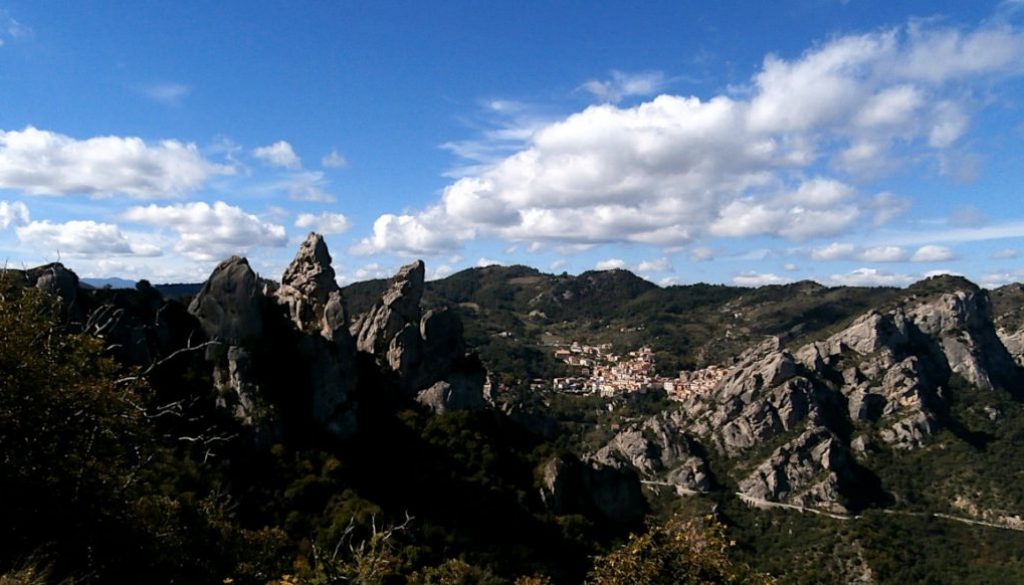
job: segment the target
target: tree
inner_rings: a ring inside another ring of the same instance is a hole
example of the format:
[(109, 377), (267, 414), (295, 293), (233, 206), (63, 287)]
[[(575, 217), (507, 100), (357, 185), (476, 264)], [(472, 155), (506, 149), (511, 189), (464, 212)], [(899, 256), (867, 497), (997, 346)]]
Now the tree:
[(769, 576), (755, 573), (745, 565), (734, 562), (728, 554), (734, 542), (727, 539), (724, 526), (709, 517), (702, 520), (684, 520), (677, 516), (664, 522), (652, 525), (644, 535), (631, 535), (628, 541), (608, 554), (596, 559), (587, 581), (589, 585), (735, 584), (766, 585), (774, 582)]

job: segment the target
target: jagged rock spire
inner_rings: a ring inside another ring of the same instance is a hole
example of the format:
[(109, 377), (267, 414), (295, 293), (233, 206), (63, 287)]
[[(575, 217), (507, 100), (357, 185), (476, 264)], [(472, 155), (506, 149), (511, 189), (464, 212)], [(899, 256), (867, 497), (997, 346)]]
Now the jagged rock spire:
[(385, 354), (392, 339), (406, 326), (413, 325), (418, 329), (421, 316), (420, 303), (424, 288), (425, 267), (421, 259), (410, 264), (402, 267), (392, 279), (388, 289), (382, 297), (354, 328), (359, 350), (380, 356)]
[(287, 307), (290, 319), (298, 329), (308, 332), (321, 332), (325, 337), (332, 338), (335, 332), (347, 325), (347, 314), (331, 263), (332, 259), (322, 235), (317, 233), (310, 233), (300, 247), (294, 259), (283, 274), (280, 287), (276, 292), (277, 300)]

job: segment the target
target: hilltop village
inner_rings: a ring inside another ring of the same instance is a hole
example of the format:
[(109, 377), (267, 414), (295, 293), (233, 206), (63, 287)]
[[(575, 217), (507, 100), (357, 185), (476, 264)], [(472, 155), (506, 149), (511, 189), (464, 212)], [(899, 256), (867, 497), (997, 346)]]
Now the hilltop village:
[(579, 394), (595, 394), (606, 397), (630, 393), (642, 393), (651, 390), (665, 390), (671, 398), (680, 400), (693, 394), (706, 394), (725, 376), (727, 369), (714, 365), (696, 371), (680, 371), (676, 378), (657, 376), (654, 353), (650, 347), (644, 346), (625, 355), (613, 354), (611, 343), (594, 346), (574, 342), (570, 345), (556, 348), (554, 352), (555, 358), (579, 370), (579, 376), (554, 378), (552, 382), (553, 390)]

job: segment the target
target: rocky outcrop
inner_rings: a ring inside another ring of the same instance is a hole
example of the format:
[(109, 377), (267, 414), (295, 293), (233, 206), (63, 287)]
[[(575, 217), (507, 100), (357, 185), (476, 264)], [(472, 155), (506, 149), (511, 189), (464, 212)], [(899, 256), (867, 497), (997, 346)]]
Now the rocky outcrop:
[(339, 333), (347, 333), (348, 316), (332, 265), (332, 259), (322, 235), (312, 232), (302, 244), (294, 259), (284, 272), (280, 285), (274, 292), (278, 302), (286, 307), (289, 318), (297, 329), (309, 333), (319, 333), (329, 340)]
[(840, 484), (855, 481), (855, 467), (846, 446), (829, 429), (822, 427), (814, 427), (806, 430), (794, 439), (779, 447), (749, 475), (738, 483), (740, 492), (752, 499), (773, 502), (783, 501), (793, 505), (823, 509), (839, 513), (849, 512), (848, 508), (842, 503), (844, 496)]
[(258, 277), (245, 258), (234, 256), (217, 266), (189, 306), (189, 312), (198, 319), (205, 333), (210, 339), (230, 345), (235, 345), (251, 342), (260, 338), (263, 332), (262, 301), (263, 297)]
[(712, 474), (702, 454), (703, 450), (695, 439), (685, 432), (687, 422), (681, 413), (675, 412), (653, 417), (637, 425), (631, 425), (617, 434), (603, 447), (591, 456), (590, 460), (607, 467), (618, 469), (633, 469), (646, 480), (673, 486), (679, 494), (708, 492), (714, 485)]
[(712, 455), (728, 459), (740, 492), (747, 498), (844, 512), (866, 503), (865, 496), (881, 497), (869, 468), (872, 455), (880, 449), (913, 450), (929, 443), (940, 429), (962, 427), (951, 415), (950, 394), (965, 386), (984, 392), (1018, 392), (1024, 382), (1024, 375), (994, 329), (987, 293), (958, 280), (945, 290), (936, 291), (944, 282), (921, 287), (927, 294), (910, 296), (890, 309), (869, 311), (829, 338), (794, 348), (786, 347), (781, 339), (771, 338), (743, 353), (713, 392), (684, 399), (678, 414), (658, 416), (623, 430), (593, 456), (606, 465), (630, 467), (649, 480), (686, 487), (708, 469), (704, 444)]
[(541, 499), (550, 512), (560, 515), (582, 513), (591, 514), (595, 512), (617, 523), (634, 524), (642, 519), (647, 509), (639, 480), (632, 472), (601, 465), (595, 462), (582, 462), (573, 458), (555, 457), (547, 462), (542, 469)]
[(430, 310), (423, 314), (420, 305), (424, 287), (424, 266), (421, 260), (400, 268), (379, 301), (364, 315), (355, 322), (351, 329), (359, 350), (373, 355), (379, 364), (397, 378), (404, 393), (436, 413), (458, 410), (475, 410), (487, 406), (483, 394), (486, 372), (479, 360), (466, 352), (462, 325), (455, 313), (443, 308)]
[(369, 312), (361, 317), (353, 327), (352, 332), (356, 336), (358, 350), (380, 356), (387, 354), (390, 346), (395, 338), (405, 327), (412, 325), (418, 328), (421, 316), (420, 304), (424, 288), (425, 267), (422, 261), (417, 261), (401, 268), (397, 274), (393, 277), (387, 290)]

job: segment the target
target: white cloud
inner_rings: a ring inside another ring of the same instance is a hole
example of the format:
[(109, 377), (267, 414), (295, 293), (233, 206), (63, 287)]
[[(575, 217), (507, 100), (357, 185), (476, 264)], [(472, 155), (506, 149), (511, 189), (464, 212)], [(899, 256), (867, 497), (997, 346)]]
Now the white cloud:
[(634, 73), (626, 73), (619, 71), (611, 71), (611, 79), (601, 80), (590, 80), (582, 84), (579, 88), (592, 94), (600, 100), (615, 103), (627, 97), (638, 96), (649, 96), (658, 93), (664, 86), (666, 82), (663, 73), (658, 71)]
[(55, 224), (45, 221), (33, 221), (16, 229), (17, 237), (22, 244), (40, 252), (63, 256), (92, 258), (116, 255), (141, 256), (158, 256), (163, 254), (158, 247), (147, 244), (133, 244), (127, 239), (116, 225), (89, 221), (70, 221), (65, 223)]
[[(471, 155), (484, 162), (445, 188), (441, 200), (420, 213), (406, 212), (413, 219), (459, 229), (455, 244), (476, 237), (573, 245), (636, 242), (673, 248), (709, 235), (738, 238), (767, 236), (798, 241), (837, 236), (890, 221), (907, 209), (909, 202), (886, 192), (872, 196), (858, 192), (844, 174), (876, 174), (956, 157), (949, 152), (969, 131), (971, 113), (985, 104), (972, 100), (971, 83), (990, 89), (1001, 79), (1024, 72), (1024, 36), (1016, 29), (990, 23), (966, 32), (917, 22), (906, 27), (832, 39), (791, 60), (769, 55), (746, 92), (703, 99), (665, 94), (628, 108), (605, 103), (516, 134), (516, 151), (504, 155), (508, 142), (485, 141), (500, 145), (502, 154)], [(640, 95), (657, 84), (629, 85), (621, 75), (617, 85), (612, 81), (595, 81), (587, 87), (610, 103), (629, 92)], [(942, 59), (921, 60), (931, 50)]]
[(4, 46), (9, 40), (19, 40), (29, 38), (33, 35), (33, 30), (12, 17), (7, 10), (0, 9), (0, 47)]
[(559, 259), (551, 262), (549, 266), (549, 270), (556, 272), (562, 270), (568, 266), (568, 261), (564, 259)]
[(309, 171), (291, 174), (284, 182), (277, 183), (272, 187), (285, 190), (290, 200), (323, 203), (333, 203), (337, 198), (326, 191), (327, 181), (322, 171)]
[(29, 208), (21, 201), (9, 202), (5, 200), (0, 202), (0, 230), (4, 230), (11, 226), (22, 226), (28, 224), (30, 220)]
[(908, 260), (908, 254), (904, 249), (898, 246), (879, 246), (863, 249), (857, 257), (861, 260), (869, 262), (902, 262)]
[(189, 86), (183, 84), (171, 82), (165, 82), (146, 85), (141, 88), (143, 94), (152, 100), (165, 105), (172, 106), (178, 106), (191, 91)]
[(338, 234), (345, 232), (351, 227), (351, 223), (345, 215), (340, 213), (323, 212), (319, 214), (305, 213), (299, 214), (295, 222), (296, 227), (308, 229), (327, 235)]
[(813, 249), (811, 253), (811, 259), (819, 261), (833, 261), (850, 259), (856, 253), (856, 246), (852, 244), (834, 242), (826, 246)]
[(830, 276), (830, 282), (838, 285), (851, 286), (862, 286), (866, 287), (877, 286), (881, 286), (896, 287), (905, 286), (914, 282), (914, 278), (910, 275), (894, 273), (872, 268), (859, 268), (848, 273), (842, 274), (835, 274)]
[(1017, 249), (1009, 248), (1005, 248), (992, 253), (991, 258), (996, 260), (1015, 259), (1019, 257), (1019, 252)]
[(636, 266), (636, 271), (640, 273), (661, 272), (673, 272), (674, 268), (668, 258), (663, 257), (658, 259), (643, 261)]
[(989, 272), (982, 277), (979, 284), (985, 288), (992, 289), (1012, 283), (1018, 283), (1024, 281), (1024, 270), (1017, 270), (1015, 271), (1009, 271)]
[(445, 278), (450, 275), (454, 272), (454, 267), (444, 264), (435, 267), (431, 272), (429, 276), (429, 280), (434, 280), (441, 279)]
[(900, 262), (907, 261), (910, 257), (906, 250), (898, 246), (880, 246), (861, 248), (849, 243), (832, 243), (826, 246), (816, 248), (811, 251), (811, 258), (818, 261), (829, 261), (856, 260), (879, 263), (886, 262)]
[(943, 262), (957, 259), (955, 255), (950, 248), (944, 246), (934, 245), (924, 245), (917, 250), (910, 259), (914, 262)]
[(715, 256), (715, 252), (711, 248), (703, 247), (698, 247), (693, 249), (692, 249), (689, 255), (689, 259), (693, 262), (699, 262), (712, 260)]
[(787, 271), (791, 272), (799, 270), (799, 268), (796, 264), (790, 263), (788, 263), (784, 265), (784, 269)]
[(627, 266), (624, 260), (616, 258), (609, 259), (598, 261), (595, 265), (596, 270), (606, 270), (623, 269)]
[(937, 270), (926, 271), (922, 276), (922, 278), (931, 278), (931, 277), (947, 275), (954, 276), (958, 276), (962, 277), (964, 275), (962, 273), (948, 269), (935, 269)]
[(294, 151), (290, 143), (281, 140), (266, 146), (256, 148), (252, 151), (252, 155), (256, 158), (271, 166), (291, 169), (295, 170), (301, 168), (301, 161)]
[(887, 223), (906, 212), (910, 207), (910, 203), (907, 199), (898, 197), (891, 193), (887, 192), (882, 192), (875, 195), (868, 207), (873, 213), (873, 224), (876, 228)]
[(374, 223), (372, 236), (363, 239), (349, 250), (355, 255), (368, 255), (387, 251), (407, 256), (424, 255), (433, 255), (456, 249), (462, 240), (469, 239), (466, 235), (444, 224), (445, 219), (438, 210), (414, 216), (406, 214), (400, 215), (387, 214), (380, 216)]
[(258, 246), (280, 247), (288, 243), (284, 226), (262, 222), (257, 216), (247, 213), (240, 208), (218, 201), (212, 205), (202, 202), (164, 206), (153, 205), (132, 207), (123, 214), (125, 220), (173, 230), (179, 238), (173, 249), (193, 260), (206, 261), (217, 261), (234, 254), (243, 254)]
[(789, 279), (777, 275), (772, 273), (760, 273), (753, 271), (749, 271), (738, 274), (731, 279), (734, 285), (746, 287), (755, 287), (769, 285), (776, 285), (788, 283)]
[(349, 166), (349, 163), (346, 157), (334, 150), (333, 150), (321, 159), (321, 166), (325, 168), (345, 168)]
[(20, 131), (0, 131), (0, 188), (14, 189), (33, 195), (66, 195), (71, 194), (106, 195), (120, 194), (142, 199), (178, 197), (198, 189), (213, 175), (234, 173), (233, 167), (214, 164), (204, 159), (194, 144), (168, 140), (149, 145), (137, 137), (102, 136), (82, 140), (29, 126)]
[(503, 266), (506, 264), (499, 260), (492, 259), (490, 258), (482, 257), (477, 260), (476, 267), (481, 268), (489, 266)]

